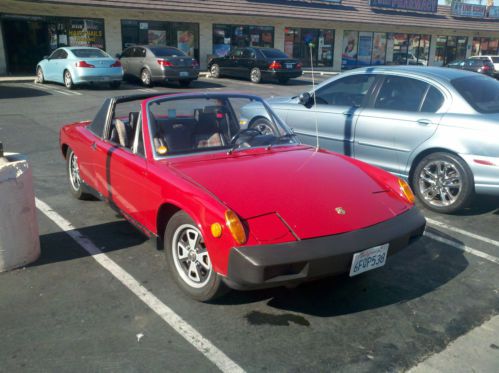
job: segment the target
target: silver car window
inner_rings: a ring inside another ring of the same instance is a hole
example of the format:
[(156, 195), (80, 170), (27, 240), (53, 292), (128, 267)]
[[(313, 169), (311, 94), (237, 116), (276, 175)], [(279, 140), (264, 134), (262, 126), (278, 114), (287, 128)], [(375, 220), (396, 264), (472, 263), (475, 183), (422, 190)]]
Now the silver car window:
[(416, 112), (420, 110), (422, 100), (425, 96), (428, 87), (427, 83), (415, 79), (397, 76), (387, 76), (383, 82), (375, 101), (374, 107), (379, 109), (399, 111), (403, 111)]
[(336, 80), (325, 86), (317, 90), (316, 95), (316, 100), (317, 104), (347, 106), (352, 106), (356, 107), (361, 106), (368, 92), (376, 77), (376, 75), (370, 74), (357, 74)]
[(432, 113), (434, 113), (438, 111), (442, 105), (444, 101), (444, 97), (442, 93), (438, 90), (432, 86), (430, 86), (425, 98), (423, 104), (421, 108), (421, 112)]

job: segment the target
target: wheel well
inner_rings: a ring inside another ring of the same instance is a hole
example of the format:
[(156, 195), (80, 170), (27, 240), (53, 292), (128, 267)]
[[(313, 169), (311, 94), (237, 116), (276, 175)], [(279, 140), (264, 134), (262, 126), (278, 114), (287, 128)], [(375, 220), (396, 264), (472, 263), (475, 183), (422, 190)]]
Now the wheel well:
[(444, 148), (431, 148), (425, 150), (416, 156), (411, 165), (411, 166), (409, 174), (409, 183), (412, 185), (414, 171), (417, 166), (417, 165), (421, 159), (430, 154), (438, 152), (446, 153), (451, 154), (458, 156), (458, 154), (457, 153)]
[(61, 148), (63, 156), (65, 157), (63, 158), (66, 158), (68, 149), (70, 147), (66, 144), (62, 144)]
[(263, 116), (259, 115), (260, 116), (257, 116), (251, 119), (251, 120), (248, 124), (248, 128), (252, 126), (254, 122), (255, 122), (260, 119), (264, 119), (269, 120)]
[[(158, 209), (156, 226), (158, 238), (162, 243), (163, 238), (163, 234), (169, 221), (173, 215), (177, 212), (181, 210), (178, 206), (168, 203), (164, 203), (166, 204), (161, 205), (159, 209)], [(162, 245), (158, 245), (158, 249), (162, 249)]]

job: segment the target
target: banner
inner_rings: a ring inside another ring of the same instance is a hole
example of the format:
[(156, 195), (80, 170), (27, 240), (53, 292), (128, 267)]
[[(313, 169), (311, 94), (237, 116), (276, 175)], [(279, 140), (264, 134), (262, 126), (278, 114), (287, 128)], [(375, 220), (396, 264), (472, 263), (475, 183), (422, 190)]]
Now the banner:
[(437, 12), (438, 0), (370, 0), (369, 2), (370, 6), (375, 7), (387, 8), (391, 9), (404, 10), (416, 11), (421, 12), (430, 12), (434, 13)]
[(373, 33), (369, 32), (360, 32), (359, 36), (357, 60), (359, 65), (371, 65), (372, 44), (373, 42)]
[(342, 58), (342, 67), (352, 67), (356, 66), (357, 62), (357, 51), (358, 31), (344, 31), (343, 43)]
[(458, 17), (469, 17), (484, 18), (486, 15), (486, 11), (487, 7), (482, 5), (469, 4), (458, 1), (453, 1), (451, 7), (451, 15)]
[(488, 9), (488, 17), (491, 18), (499, 18), (499, 6), (490, 6)]

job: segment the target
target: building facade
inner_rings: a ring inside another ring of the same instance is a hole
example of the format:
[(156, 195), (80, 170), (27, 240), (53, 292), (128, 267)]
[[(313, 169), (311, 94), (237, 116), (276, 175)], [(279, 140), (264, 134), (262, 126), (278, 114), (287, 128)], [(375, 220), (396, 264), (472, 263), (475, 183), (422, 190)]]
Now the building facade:
[(97, 46), (114, 56), (130, 45), (141, 44), (172, 45), (199, 60), (203, 69), (212, 56), (222, 56), (239, 46), (265, 46), (277, 48), (302, 61), (303, 65), (334, 71), (370, 65), (397, 64), (442, 65), (454, 60), (481, 54), (498, 54), (499, 42), (499, 18), (495, 18), (496, 10), (488, 7), (483, 15), (480, 10), (436, 5), (436, 0), (421, 0), (419, 7), (411, 8), (415, 1), (385, 0), (263, 0), (202, 0), (168, 1), (149, 0), (125, 1), (77, 0), (24, 1), (0, 0), (0, 74), (33, 73), (37, 62), (60, 46)]

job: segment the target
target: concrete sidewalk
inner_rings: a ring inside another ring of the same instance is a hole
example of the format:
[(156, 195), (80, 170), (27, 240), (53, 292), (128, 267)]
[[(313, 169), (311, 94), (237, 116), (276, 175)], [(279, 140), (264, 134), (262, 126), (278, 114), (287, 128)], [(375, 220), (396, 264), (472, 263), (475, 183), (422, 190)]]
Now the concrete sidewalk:
[(0, 83), (7, 83), (26, 82), (34, 82), (35, 80), (35, 76), (25, 75), (20, 76), (22, 75), (16, 76), (18, 75), (14, 76), (0, 76)]

